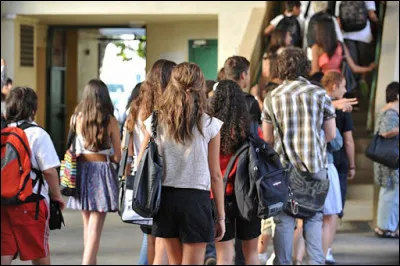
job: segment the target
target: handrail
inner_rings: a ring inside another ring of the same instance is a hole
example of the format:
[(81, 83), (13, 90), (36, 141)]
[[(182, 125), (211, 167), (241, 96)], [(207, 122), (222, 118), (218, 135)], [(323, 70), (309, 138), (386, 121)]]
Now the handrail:
[(375, 64), (378, 66), (374, 72), (373, 81), (372, 79), (371, 87), (369, 103), (368, 108), (368, 113), (366, 129), (370, 133), (374, 131), (375, 117), (375, 100), (377, 88), (377, 84), (379, 71), (379, 66), (380, 56), (382, 44), (382, 40), (384, 21), (384, 16), (386, 8), (386, 5), (380, 1), (379, 16), (378, 14), (379, 22), (382, 24), (378, 26), (377, 33), (377, 39), (375, 53)]

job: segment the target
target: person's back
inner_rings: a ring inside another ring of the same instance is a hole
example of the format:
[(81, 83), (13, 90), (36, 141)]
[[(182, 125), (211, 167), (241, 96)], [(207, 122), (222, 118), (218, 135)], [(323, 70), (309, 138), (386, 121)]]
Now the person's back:
[[(152, 235), (162, 238), (164, 243), (167, 248), (168, 258), (171, 264), (203, 264), (206, 244), (214, 240), (218, 241), (223, 237), (225, 230), (225, 213), (223, 207), (223, 194), (221, 173), (218, 163), (218, 151), (220, 136), (219, 132), (222, 125), (221, 121), (206, 114), (207, 107), (204, 87), (205, 83), (204, 76), (197, 65), (190, 63), (181, 63), (174, 68), (171, 75), (171, 79), (158, 105), (157, 114), (157, 135), (155, 140), (158, 145), (158, 151), (162, 157), (163, 172), (160, 207), (158, 212), (153, 218), (153, 224)], [(210, 187), (216, 199), (217, 204), (218, 221), (215, 228), (210, 206)], [(152, 134), (152, 115), (144, 123), (146, 127), (145, 144)], [(145, 146), (142, 145), (138, 160), (143, 156)], [(213, 234), (215, 229), (217, 234)]]
[[(26, 87), (17, 87), (9, 93), (6, 103), (7, 105), (7, 129), (12, 130), (16, 130), (15, 127), (23, 128), (27, 126), (23, 131), (25, 135), (19, 135), (17, 131), (9, 131), (19, 137), (26, 137), (27, 142), (21, 142), (16, 147), (26, 145), (29, 147), (30, 158), (25, 160), (32, 166), (32, 170), (28, 174), (32, 182), (26, 182), (23, 191), (27, 192), (26, 189), (30, 189), (32, 194), (27, 197), (25, 203), (14, 205), (3, 205), (3, 199), (2, 197), (1, 215), (1, 259), (2, 265), (6, 265), (11, 264), (12, 260), (18, 253), (21, 260), (32, 260), (32, 264), (40, 265), (50, 264), (49, 237), (49, 220), (50, 200), (58, 202), (61, 208), (64, 209), (64, 201), (60, 192), (59, 180), (56, 168), (60, 166), (60, 163), (52, 141), (48, 133), (33, 121), (37, 111), (37, 96), (33, 89)], [(3, 170), (3, 157), (2, 160), (2, 178), (6, 176)], [(2, 182), (2, 196), (5, 189), (3, 181)], [(3, 143), (3, 129), (2, 131), (2, 145)], [(22, 155), (18, 152), (15, 156)], [(2, 146), (2, 157), (4, 155)]]
[[(330, 99), (325, 90), (312, 84), (304, 78), (310, 69), (309, 63), (304, 52), (298, 48), (286, 48), (278, 57), (279, 78), (285, 82), (271, 92), (264, 102), (263, 123), (264, 140), (273, 146), (280, 155), (283, 166), (292, 166), (298, 171), (307, 172), (316, 180), (327, 180), (326, 171), (327, 166), (326, 143), (335, 138), (335, 113)], [(276, 225), (274, 240), (275, 259), (273, 264), (291, 264), (293, 236), (295, 225), (295, 217), (286, 210), (274, 218)], [(322, 248), (322, 212), (316, 212), (303, 219), (307, 252), (309, 256), (310, 264), (324, 264), (325, 258)], [(298, 178), (291, 173), (290, 178)], [(293, 186), (291, 186), (292, 192), (296, 193)]]

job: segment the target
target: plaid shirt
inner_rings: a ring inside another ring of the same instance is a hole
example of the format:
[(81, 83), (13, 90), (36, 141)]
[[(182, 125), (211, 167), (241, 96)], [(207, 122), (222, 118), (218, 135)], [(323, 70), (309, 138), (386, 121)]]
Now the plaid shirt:
[[(278, 153), (284, 166), (291, 164), (301, 171), (307, 171), (312, 173), (316, 173), (327, 167), (327, 160), (325, 136), (323, 126), (324, 121), (335, 118), (335, 110), (332, 105), (331, 100), (324, 89), (313, 84), (301, 77), (294, 81), (286, 81), (281, 85), (271, 92), (271, 98), (267, 97), (264, 102), (264, 110), (262, 116), (262, 120), (272, 124), (271, 114), (267, 102), (268, 99), (272, 99), (272, 111), (282, 132), (283, 136), (280, 136), (277, 128), (274, 128), (274, 148)], [(286, 156), (282, 146), (283, 142), (286, 153)]]

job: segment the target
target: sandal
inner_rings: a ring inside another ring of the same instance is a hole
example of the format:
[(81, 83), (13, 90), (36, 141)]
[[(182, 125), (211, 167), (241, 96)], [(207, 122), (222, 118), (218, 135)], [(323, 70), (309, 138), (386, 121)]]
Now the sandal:
[(376, 235), (381, 238), (387, 238), (398, 239), (399, 237), (399, 233), (398, 231), (394, 232), (387, 230), (383, 230), (377, 227), (375, 230), (374, 229)]

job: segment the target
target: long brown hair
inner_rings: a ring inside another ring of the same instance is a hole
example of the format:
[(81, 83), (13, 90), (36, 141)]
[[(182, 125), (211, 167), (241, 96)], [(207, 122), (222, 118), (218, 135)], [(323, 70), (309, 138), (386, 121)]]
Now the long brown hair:
[(139, 120), (144, 121), (149, 117), (153, 110), (157, 109), (157, 103), (161, 98), (161, 96), (167, 86), (170, 79), (172, 70), (177, 64), (173, 62), (165, 59), (161, 59), (156, 61), (153, 65), (151, 69), (148, 73), (145, 80), (142, 84), (140, 88), (140, 93), (138, 98), (131, 103), (130, 108), (130, 113), (127, 119), (127, 128), (129, 132), (133, 132), (140, 111), (142, 111)]
[(334, 55), (338, 45), (337, 35), (336, 34), (335, 25), (332, 19), (333, 18), (327, 17), (329, 18), (323, 18), (316, 26), (316, 38), (315, 43), (323, 49), (323, 51), (327, 53), (330, 59), (333, 55)]
[[(108, 127), (111, 117), (113, 117), (114, 109), (112, 102), (110, 98), (108, 89), (105, 83), (97, 79), (91, 79), (85, 87), (83, 92), (82, 99), (75, 109), (75, 117), (80, 116), (81, 133), (85, 141), (85, 149), (93, 151), (97, 151), (111, 147), (110, 146), (110, 141), (108, 133)], [(71, 119), (71, 126), (73, 126), (73, 119)]]
[(176, 66), (172, 72), (171, 79), (161, 100), (159, 106), (159, 125), (163, 127), (164, 131), (168, 137), (179, 143), (184, 145), (193, 140), (193, 129), (195, 125), (202, 136), (203, 134), (202, 115), (207, 112), (207, 102), (205, 92), (205, 79), (203, 74), (199, 67), (196, 64), (184, 62)]
[(245, 97), (240, 87), (236, 82), (229, 80), (224, 80), (219, 82), (211, 100), (211, 104), (213, 112), (213, 116), (219, 119), (224, 123), (221, 129), (221, 142), (220, 153), (223, 155), (233, 154), (246, 139), (250, 132), (250, 121), (251, 119), (247, 110)]

